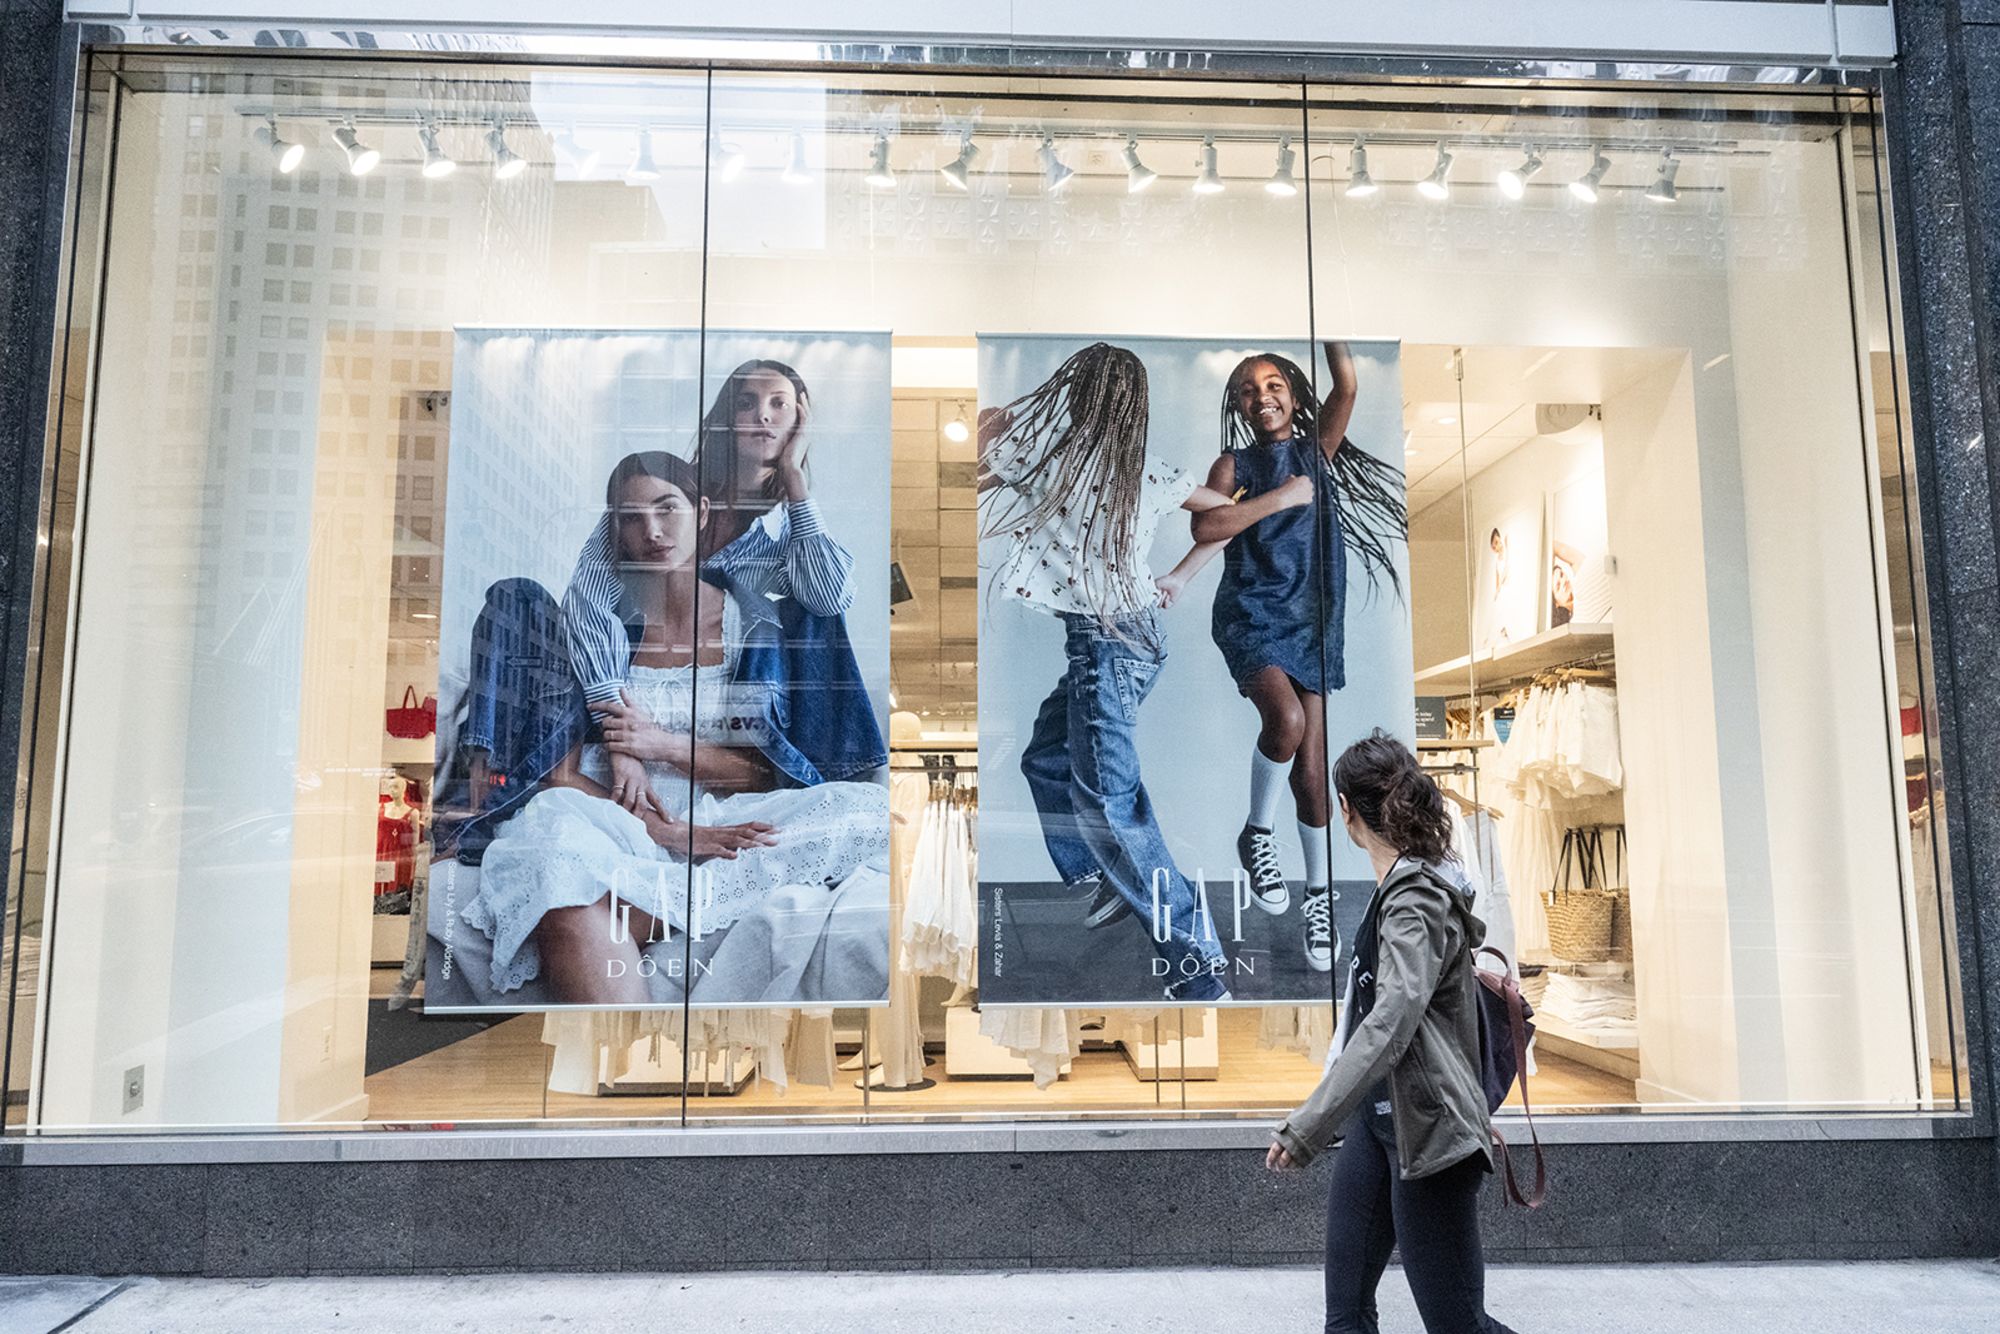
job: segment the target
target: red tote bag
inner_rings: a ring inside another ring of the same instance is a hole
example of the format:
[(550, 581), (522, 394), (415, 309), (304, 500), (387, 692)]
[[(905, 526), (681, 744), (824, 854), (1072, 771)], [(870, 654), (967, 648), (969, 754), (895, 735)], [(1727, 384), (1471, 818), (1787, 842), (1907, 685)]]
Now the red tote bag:
[(436, 696), (426, 696), (421, 704), (417, 703), (414, 686), (406, 687), (402, 706), (386, 709), (386, 729), (389, 735), (397, 739), (417, 740), (434, 734), (436, 722)]

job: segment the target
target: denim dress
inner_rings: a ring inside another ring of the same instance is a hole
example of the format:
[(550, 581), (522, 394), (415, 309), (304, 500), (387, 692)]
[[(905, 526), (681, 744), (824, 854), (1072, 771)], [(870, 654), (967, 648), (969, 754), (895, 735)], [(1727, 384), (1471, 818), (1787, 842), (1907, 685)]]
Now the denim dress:
[[(1316, 503), (1273, 513), (1236, 536), (1227, 546), (1212, 613), (1212, 636), (1239, 688), (1264, 667), (1279, 667), (1301, 688), (1320, 695), (1344, 687), (1344, 618), (1347, 576), (1345, 548), (1331, 472), (1319, 450), (1295, 438), (1232, 449), (1236, 483), (1245, 501), (1277, 488), (1296, 475), (1316, 476)], [(1323, 592), (1316, 580), (1315, 532), (1329, 571)]]

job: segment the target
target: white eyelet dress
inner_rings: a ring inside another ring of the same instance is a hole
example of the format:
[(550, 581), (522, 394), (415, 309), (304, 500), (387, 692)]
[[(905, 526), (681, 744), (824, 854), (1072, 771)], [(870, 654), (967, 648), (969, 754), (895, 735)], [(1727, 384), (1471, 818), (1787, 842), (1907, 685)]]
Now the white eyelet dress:
[[(553, 787), (536, 794), (501, 830), (483, 857), (478, 891), (461, 916), (493, 941), (492, 984), (496, 991), (514, 991), (539, 975), (541, 962), (534, 934), (544, 915), (556, 909), (594, 905), (609, 893), (681, 931), (693, 925), (703, 935), (727, 928), (780, 886), (836, 887), (858, 868), (888, 868), (888, 794), (881, 784), (845, 782), (759, 792), (709, 793), (669, 763), (649, 761), (645, 767), (663, 807), (702, 827), (762, 821), (776, 827), (776, 846), (747, 848), (733, 860), (711, 859), (689, 870), (685, 852), (654, 844), (642, 820), (610, 801), (572, 788)], [(742, 615), (734, 596), (725, 594), (723, 663), (709, 667), (631, 668), (626, 688), (640, 708), (664, 729), (681, 735), (696, 731), (705, 744), (751, 746), (758, 742), (769, 686), (730, 683), (741, 651)], [(602, 745), (585, 745), (581, 765), (584, 775), (608, 785), (609, 761)]]

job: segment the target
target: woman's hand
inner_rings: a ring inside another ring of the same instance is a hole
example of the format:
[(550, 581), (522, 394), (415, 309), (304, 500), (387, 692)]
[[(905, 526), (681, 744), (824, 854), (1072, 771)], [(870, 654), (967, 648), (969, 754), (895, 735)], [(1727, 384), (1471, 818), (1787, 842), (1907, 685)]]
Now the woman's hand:
[(777, 827), (764, 822), (749, 822), (740, 824), (712, 826), (692, 826), (692, 843), (682, 845), (690, 849), (696, 862), (712, 859), (734, 860), (742, 850), (776, 845)]
[(1176, 573), (1170, 573), (1156, 578), (1155, 583), (1158, 593), (1158, 606), (1163, 609), (1171, 608), (1185, 591), (1188, 581), (1186, 577)]
[(611, 771), (609, 786), (609, 799), (629, 812), (644, 818), (649, 812), (664, 820), (667, 816), (652, 788), (650, 778), (642, 761), (631, 754), (614, 750), (609, 755)]
[[(612, 751), (614, 779), (622, 777), (617, 761), (620, 756), (636, 761), (650, 761), (672, 763), (684, 769), (690, 763), (692, 747), (690, 737), (663, 729), (631, 699), (628, 693), (621, 691), (619, 701), (603, 705), (599, 712), (600, 725), (605, 745)], [(614, 781), (614, 799), (617, 799), (617, 785)], [(639, 764), (638, 771), (643, 776), (643, 764)]]
[(1281, 1142), (1274, 1141), (1269, 1148), (1265, 1162), (1267, 1170), (1278, 1172), (1297, 1170), (1300, 1165), (1291, 1156)]
[(776, 465), (777, 476), (786, 500), (790, 503), (800, 503), (809, 497), (808, 484), (803, 465), (807, 449), (807, 433), (809, 418), (809, 408), (806, 400), (800, 399), (797, 404), (796, 423), (781, 450)]

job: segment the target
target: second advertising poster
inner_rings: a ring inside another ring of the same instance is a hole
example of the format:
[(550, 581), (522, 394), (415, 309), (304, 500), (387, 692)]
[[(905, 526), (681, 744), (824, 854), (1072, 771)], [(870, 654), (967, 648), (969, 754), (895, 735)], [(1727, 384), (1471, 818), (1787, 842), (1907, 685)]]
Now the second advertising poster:
[(1323, 1003), (1373, 883), (1366, 861), (1340, 831), (1329, 758), (1376, 727), (1413, 741), (1407, 517), (1398, 345), (1388, 341), (1270, 342), (1030, 335), (980, 338), (980, 996), (982, 1005), (1067, 1007)]

